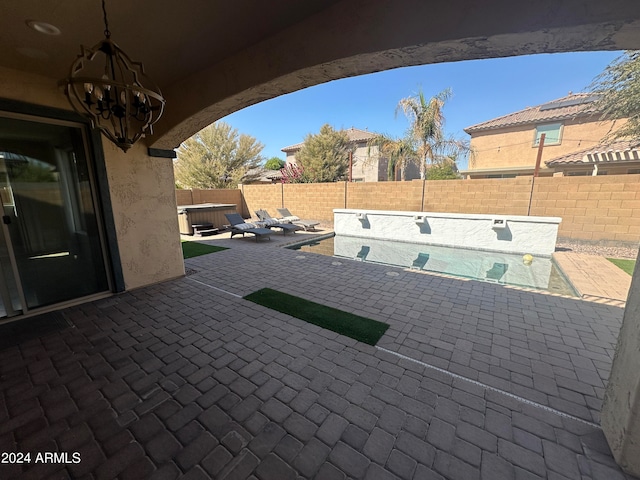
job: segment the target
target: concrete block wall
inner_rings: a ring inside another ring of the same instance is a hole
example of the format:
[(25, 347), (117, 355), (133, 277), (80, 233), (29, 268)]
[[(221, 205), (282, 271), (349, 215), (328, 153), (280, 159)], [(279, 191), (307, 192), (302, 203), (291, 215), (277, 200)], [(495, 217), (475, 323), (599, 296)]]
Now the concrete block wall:
[(229, 204), (235, 204), (239, 206), (242, 204), (242, 194), (240, 190), (236, 189), (213, 189), (209, 190), (193, 190), (192, 193), (194, 204), (210, 203)]
[(542, 178), (536, 179), (532, 202), (531, 215), (558, 216), (563, 218), (559, 231), (559, 237), (570, 238), (594, 242), (615, 243), (637, 243), (640, 239), (640, 175), (611, 175), (613, 176)]
[(355, 209), (368, 209), (383, 210), (406, 211), (421, 211), (422, 191), (422, 186), (423, 182), (418, 180), (407, 182), (389, 182), (367, 183), (351, 183), (347, 184), (346, 197), (346, 208)]
[(562, 217), (558, 237), (597, 243), (617, 245), (623, 244), (636, 245), (640, 242), (640, 175), (610, 175), (591, 177), (542, 177), (538, 178), (524, 177), (509, 179), (445, 180), (425, 182), (424, 204), (422, 204), (422, 181), (353, 183), (242, 185), (240, 190), (176, 190), (178, 204), (215, 203), (229, 203), (242, 204), (242, 214), (255, 216), (254, 211), (262, 207), (275, 216), (278, 208), (284, 206), (301, 218), (332, 222), (335, 208), (509, 215), (527, 215), (531, 198), (531, 216)]
[(263, 209), (268, 211), (270, 215), (277, 216), (277, 212), (276, 208), (282, 208), (282, 184), (269, 184), (265, 185), (242, 185), (240, 190), (244, 199), (244, 203), (245, 207), (244, 216), (256, 219), (255, 211), (259, 209)]
[(194, 205), (193, 201), (192, 192), (191, 190), (176, 189), (176, 198), (177, 204), (178, 206), (185, 205)]
[(333, 222), (333, 208), (344, 208), (345, 202), (345, 194), (346, 182), (336, 182), (334, 183), (298, 184), (287, 184), (283, 185), (283, 206), (289, 209), (291, 213), (303, 219)]
[(528, 206), (531, 188), (531, 178), (520, 178), (510, 179), (449, 180), (427, 181), (425, 187), (425, 200), (422, 210), (431, 212), (517, 215), (527, 215)]

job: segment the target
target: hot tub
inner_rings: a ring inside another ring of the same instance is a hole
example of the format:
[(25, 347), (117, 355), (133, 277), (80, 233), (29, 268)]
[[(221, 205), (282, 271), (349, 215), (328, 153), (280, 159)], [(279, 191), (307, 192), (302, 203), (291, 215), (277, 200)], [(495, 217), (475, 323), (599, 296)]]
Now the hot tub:
[(211, 228), (217, 229), (221, 229), (223, 225), (228, 224), (224, 213), (237, 213), (236, 204), (219, 204), (207, 203), (203, 204), (177, 206), (180, 234), (193, 235), (194, 231), (193, 225), (211, 224)]

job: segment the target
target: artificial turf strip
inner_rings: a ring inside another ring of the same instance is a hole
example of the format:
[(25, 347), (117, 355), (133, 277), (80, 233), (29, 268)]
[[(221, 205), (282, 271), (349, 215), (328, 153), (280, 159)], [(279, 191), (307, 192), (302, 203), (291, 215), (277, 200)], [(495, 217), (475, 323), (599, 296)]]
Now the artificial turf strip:
[(227, 248), (223, 247), (215, 246), (192, 241), (186, 241), (182, 240), (183, 259), (186, 259), (210, 253), (226, 250)]
[(630, 275), (632, 275), (635, 267), (636, 261), (628, 259), (623, 259), (607, 258), (609, 261)]
[(245, 299), (272, 309), (292, 316), (315, 325), (332, 331), (370, 345), (375, 345), (388, 328), (388, 324), (363, 317), (339, 310), (271, 289), (265, 288), (252, 293), (244, 297)]

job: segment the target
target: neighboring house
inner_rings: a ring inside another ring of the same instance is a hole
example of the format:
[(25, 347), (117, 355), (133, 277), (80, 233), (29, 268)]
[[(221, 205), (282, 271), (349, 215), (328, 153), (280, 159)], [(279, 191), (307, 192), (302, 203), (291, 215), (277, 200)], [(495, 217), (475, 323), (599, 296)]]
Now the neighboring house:
[(263, 167), (258, 167), (253, 169), (248, 170), (244, 177), (242, 179), (242, 184), (264, 184), (277, 183), (281, 181), (282, 175), (280, 170), (274, 170), (266, 169)]
[(632, 141), (617, 141), (598, 145), (592, 148), (555, 158), (546, 162), (546, 167), (555, 171), (554, 176), (585, 176), (631, 174), (640, 174), (640, 140)]
[(560, 159), (578, 154), (583, 155), (598, 146), (606, 134), (620, 125), (622, 121), (602, 121), (593, 106), (598, 97), (592, 94), (580, 93), (570, 94), (565, 97), (532, 107), (465, 128), (465, 132), (471, 135), (470, 145), (474, 153), (469, 163), (469, 169), (461, 172), (467, 178), (505, 178), (533, 175), (539, 148), (539, 141), (542, 134), (546, 134), (542, 154), (539, 176), (551, 176), (557, 171), (563, 171), (563, 167), (556, 169), (560, 164), (553, 162)]
[[(377, 136), (377, 134), (363, 130), (351, 127), (345, 131), (350, 141), (354, 146), (352, 171), (350, 179), (354, 182), (367, 182), (388, 181), (388, 159), (384, 157), (379, 156), (377, 147), (369, 147), (368, 142)], [(295, 156), (298, 151), (302, 148), (304, 142), (282, 148), (286, 155), (286, 165), (297, 164)], [(410, 166), (406, 175), (407, 180), (415, 178), (420, 178), (416, 167)]]

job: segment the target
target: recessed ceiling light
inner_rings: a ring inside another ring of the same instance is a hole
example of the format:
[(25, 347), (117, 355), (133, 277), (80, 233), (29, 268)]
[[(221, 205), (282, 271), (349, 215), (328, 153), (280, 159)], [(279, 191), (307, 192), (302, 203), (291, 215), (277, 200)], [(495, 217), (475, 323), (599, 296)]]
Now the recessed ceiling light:
[(61, 33), (60, 29), (55, 26), (48, 23), (34, 20), (28, 20), (26, 23), (29, 27), (38, 32), (43, 34), (50, 35), (60, 35)]

